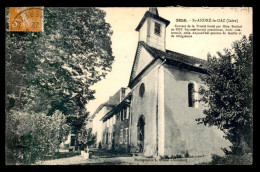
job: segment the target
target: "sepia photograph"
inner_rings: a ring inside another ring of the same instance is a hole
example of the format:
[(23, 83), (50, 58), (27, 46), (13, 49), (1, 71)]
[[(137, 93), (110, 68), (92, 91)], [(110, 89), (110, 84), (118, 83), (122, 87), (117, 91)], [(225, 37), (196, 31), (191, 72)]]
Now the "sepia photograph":
[(5, 165), (32, 165), (36, 166), (49, 165), (246, 165), (253, 165), (253, 7), (188, 7), (180, 6), (158, 7), (62, 7), (27, 6), (23, 7), (5, 7)]

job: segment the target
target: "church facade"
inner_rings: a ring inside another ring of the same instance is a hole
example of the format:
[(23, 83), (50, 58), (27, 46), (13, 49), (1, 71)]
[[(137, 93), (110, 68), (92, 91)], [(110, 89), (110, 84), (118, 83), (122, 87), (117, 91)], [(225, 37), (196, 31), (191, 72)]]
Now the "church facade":
[(172, 51), (166, 49), (166, 28), (171, 22), (159, 16), (157, 8), (152, 7), (145, 14), (136, 29), (139, 33), (139, 39), (129, 82), (128, 87), (128, 91), (122, 100), (100, 119), (103, 123), (102, 130), (102, 148), (118, 150), (133, 153), (140, 153), (145, 156), (166, 156), (185, 155), (198, 156), (223, 153), (221, 149), (230, 145), (225, 139), (224, 141), (222, 132), (215, 128), (202, 125), (197, 123), (196, 119), (204, 116), (203, 113), (205, 106), (197, 101), (199, 98), (198, 90), (203, 84), (198, 76), (205, 74), (204, 66), (207, 61)]

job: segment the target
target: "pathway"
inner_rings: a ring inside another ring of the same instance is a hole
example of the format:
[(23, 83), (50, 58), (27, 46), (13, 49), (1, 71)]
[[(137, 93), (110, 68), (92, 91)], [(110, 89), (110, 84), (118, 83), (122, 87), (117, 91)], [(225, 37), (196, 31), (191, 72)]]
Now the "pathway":
[(191, 158), (183, 158), (171, 160), (156, 160), (153, 158), (148, 158), (140, 156), (129, 156), (117, 155), (109, 153), (102, 151), (93, 151), (93, 155), (91, 159), (85, 159), (80, 155), (67, 158), (56, 159), (54, 160), (40, 161), (35, 164), (38, 165), (192, 165), (204, 162), (207, 162), (209, 159), (209, 157)]

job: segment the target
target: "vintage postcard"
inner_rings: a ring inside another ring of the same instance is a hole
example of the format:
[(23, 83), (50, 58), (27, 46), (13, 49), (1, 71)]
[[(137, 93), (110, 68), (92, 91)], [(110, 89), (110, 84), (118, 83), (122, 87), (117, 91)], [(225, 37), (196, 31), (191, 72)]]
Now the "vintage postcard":
[(6, 144), (5, 149), (6, 165), (217, 165), (253, 165), (253, 117), (252, 86), (253, 76), (252, 72), (253, 56), (253, 7), (78, 7), (6, 7), (5, 12), (5, 67), (6, 128), (5, 132)]

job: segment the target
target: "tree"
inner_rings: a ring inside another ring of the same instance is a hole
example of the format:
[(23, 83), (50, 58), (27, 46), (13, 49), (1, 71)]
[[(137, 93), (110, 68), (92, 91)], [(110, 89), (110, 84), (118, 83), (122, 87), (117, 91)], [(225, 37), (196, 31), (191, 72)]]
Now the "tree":
[(83, 150), (86, 150), (86, 147), (89, 146), (93, 145), (94, 144), (96, 140), (96, 136), (92, 133), (92, 128), (88, 128), (88, 130), (86, 127), (82, 127), (81, 132), (79, 132), (79, 134), (78, 138), (79, 142), (83, 145)]
[[(94, 95), (95, 91), (90, 89), (90, 86), (99, 81), (111, 70), (111, 66), (114, 60), (112, 53), (110, 36), (113, 35), (109, 24), (105, 22), (105, 12), (96, 8), (44, 8), (44, 31), (39, 33), (29, 32), (24, 33), (18, 32), (6, 32), (6, 64), (13, 68), (6, 68), (6, 72), (9, 78), (14, 78), (21, 81), (24, 88), (22, 92), (25, 98), (24, 102), (21, 108), (27, 108), (27, 111), (37, 112), (36, 113), (45, 111), (50, 116), (55, 110), (59, 110), (66, 115), (71, 114), (76, 114), (81, 115), (85, 110), (85, 104), (90, 100), (94, 99)], [(7, 93), (7, 97), (12, 94), (13, 90), (17, 90), (12, 81), (6, 78), (8, 87), (11, 91)], [(19, 79), (16, 78), (14, 71), (24, 75)], [(14, 63), (15, 59), (20, 59), (20, 61)], [(11, 101), (18, 101), (19, 98)]]
[[(6, 7), (6, 30), (5, 34), (6, 38), (5, 61), (6, 65), (5, 70), (5, 77), (6, 115), (10, 122), (14, 122), (14, 111), (23, 112), (22, 114), (31, 114), (33, 119), (35, 117), (36, 122), (41, 121), (41, 118), (36, 118), (34, 114), (44, 114), (48, 116), (53, 116), (57, 110), (66, 116), (66, 122), (70, 125), (74, 132), (78, 132), (88, 114), (87, 110), (85, 106), (90, 100), (94, 99), (95, 90), (90, 89), (90, 86), (104, 78), (107, 73), (111, 71), (111, 66), (114, 60), (111, 47), (111, 37), (112, 33), (111, 26), (105, 20), (105, 12), (96, 8), (44, 8), (44, 32), (8, 32), (8, 17), (9, 9)], [(6, 137), (6, 144), (10, 145), (13, 140), (19, 140), (20, 135), (12, 135), (12, 132), (17, 130), (17, 126), (9, 123), (7, 128)], [(56, 137), (50, 137), (51, 141), (46, 140), (45, 146), (49, 147), (49, 143), (57, 141)], [(23, 144), (29, 151), (29, 145)], [(9, 152), (16, 151), (9, 148)], [(48, 121), (49, 117), (42, 118)], [(27, 139), (28, 143), (34, 143)], [(31, 138), (30, 134), (27, 138)], [(11, 148), (15, 149), (15, 145)]]
[(205, 117), (198, 119), (198, 122), (211, 126), (216, 126), (225, 133), (225, 138), (229, 140), (232, 144), (230, 152), (225, 149), (225, 153), (240, 154), (252, 152), (253, 113), (252, 110), (252, 98), (253, 94), (252, 90), (253, 80), (252, 68), (253, 56), (253, 35), (250, 35), (248, 39), (245, 36), (240, 40), (233, 43), (232, 49), (224, 49), (224, 54), (218, 53), (219, 58), (208, 56), (208, 64), (206, 65), (207, 75), (201, 75), (201, 79), (208, 88), (200, 87), (199, 92), (203, 98), (199, 99), (206, 104), (208, 108), (204, 111)]

